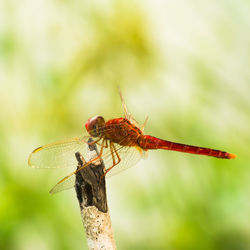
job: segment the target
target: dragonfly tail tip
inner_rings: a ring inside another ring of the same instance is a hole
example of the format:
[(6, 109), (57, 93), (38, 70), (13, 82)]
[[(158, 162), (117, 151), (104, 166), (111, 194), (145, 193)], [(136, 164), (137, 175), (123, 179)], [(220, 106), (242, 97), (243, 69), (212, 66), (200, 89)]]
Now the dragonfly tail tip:
[(235, 159), (237, 156), (235, 154), (229, 153), (229, 159)]

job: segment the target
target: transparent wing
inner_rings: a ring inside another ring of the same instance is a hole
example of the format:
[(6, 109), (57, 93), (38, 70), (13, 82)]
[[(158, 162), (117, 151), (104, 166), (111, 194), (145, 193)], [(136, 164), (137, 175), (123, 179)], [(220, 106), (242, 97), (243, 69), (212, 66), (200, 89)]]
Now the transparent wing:
[(52, 194), (63, 191), (64, 190), (66, 190), (74, 187), (75, 185), (75, 180), (76, 176), (77, 175), (73, 174), (68, 178), (64, 177), (66, 178), (65, 180), (63, 179), (59, 182), (51, 189), (49, 193)]
[[(90, 137), (91, 136), (83, 136), (78, 138), (78, 137), (70, 139), (49, 144), (39, 147), (32, 152), (29, 157), (28, 161), (28, 165), (33, 168), (56, 168), (75, 167), (77, 166), (77, 162), (75, 158), (75, 153), (80, 152), (85, 157), (86, 149), (85, 145)], [(102, 131), (106, 131), (113, 130), (118, 125), (113, 125), (109, 126), (105, 126)], [(98, 140), (99, 138), (95, 139)]]
[(76, 167), (77, 165), (77, 161), (75, 157), (75, 152), (80, 152), (84, 156), (86, 151), (86, 146), (89, 136), (85, 136), (80, 138), (74, 138), (67, 140), (54, 143), (39, 147), (32, 152), (29, 157), (28, 162), (28, 166), (35, 168), (55, 168)]
[[(143, 150), (139, 147), (132, 146), (120, 147), (119, 145), (115, 144), (115, 149), (117, 152), (121, 160), (119, 163), (120, 164), (115, 165), (107, 174), (107, 177), (111, 177), (133, 166), (137, 164), (139, 160), (145, 157), (145, 152), (147, 152)], [(112, 157), (108, 157), (107, 159), (103, 159), (103, 162), (104, 160), (106, 170), (113, 165), (113, 162)], [(116, 155), (115, 158), (117, 158)]]
[[(145, 151), (138, 147), (130, 146), (122, 146), (118, 144), (114, 143), (114, 148), (115, 152), (111, 153), (110, 146), (106, 147), (108, 148), (103, 148), (103, 153), (101, 157), (105, 165), (105, 169), (107, 170), (111, 167), (113, 166), (113, 160), (115, 156), (115, 161), (118, 162), (118, 160), (117, 153), (119, 156), (121, 161), (110, 170), (107, 175), (109, 177), (114, 175), (126, 169), (135, 165), (139, 160), (145, 156)], [(50, 192), (51, 194), (68, 189), (74, 187), (75, 183), (75, 174), (80, 170), (76, 170), (68, 175), (58, 182)], [(100, 145), (97, 145), (98, 152), (100, 152)], [(90, 159), (84, 159), (89, 162)], [(82, 167), (87, 167), (88, 163), (87, 164)], [(76, 163), (75, 166), (77, 165)]]
[(126, 105), (121, 91), (119, 87), (120, 100), (121, 98), (122, 106), (125, 118), (130, 119), (131, 115), (128, 110)]

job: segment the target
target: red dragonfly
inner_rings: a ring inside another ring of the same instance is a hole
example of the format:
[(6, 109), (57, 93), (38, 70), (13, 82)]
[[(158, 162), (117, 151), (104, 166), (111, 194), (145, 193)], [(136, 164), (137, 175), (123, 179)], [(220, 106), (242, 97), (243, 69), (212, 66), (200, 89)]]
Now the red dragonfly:
[(54, 143), (39, 147), (30, 154), (28, 161), (29, 166), (35, 168), (58, 168), (71, 167), (75, 168), (77, 165), (77, 161), (74, 153), (79, 152), (85, 157), (87, 149), (88, 141), (90, 137), (95, 138), (94, 142), (99, 149), (99, 155), (95, 158), (89, 161), (79, 169), (72, 172), (57, 183), (50, 193), (54, 193), (73, 187), (75, 183), (75, 175), (78, 171), (87, 166), (92, 162), (102, 158), (106, 167), (105, 174), (112, 175), (136, 164), (140, 159), (144, 157), (146, 151), (153, 149), (159, 149), (170, 150), (194, 154), (210, 156), (225, 159), (233, 159), (237, 156), (235, 155), (224, 151), (201, 147), (178, 143), (160, 139), (149, 135), (144, 135), (143, 132), (147, 119), (142, 126), (139, 126), (128, 111), (120, 92), (120, 95), (125, 116), (126, 117), (111, 119), (106, 122), (102, 116), (96, 116), (92, 118), (89, 118), (85, 125), (87, 131), (89, 135), (81, 137)]

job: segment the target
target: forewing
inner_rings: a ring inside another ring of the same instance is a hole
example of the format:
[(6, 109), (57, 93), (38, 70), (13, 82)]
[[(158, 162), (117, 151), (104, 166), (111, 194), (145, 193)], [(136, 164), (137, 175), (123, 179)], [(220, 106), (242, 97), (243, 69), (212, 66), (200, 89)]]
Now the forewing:
[[(145, 156), (145, 151), (138, 147), (130, 146), (122, 146), (118, 144), (114, 144), (114, 149), (116, 152), (111, 153), (110, 146), (106, 147), (103, 148), (102, 160), (103, 160), (105, 167), (106, 170), (113, 166), (113, 160), (114, 158), (117, 163), (118, 159), (117, 154), (118, 154), (121, 160), (119, 164), (116, 165), (108, 172), (107, 177), (110, 177), (126, 169), (135, 165), (139, 160)], [(67, 176), (65, 177), (56, 184), (50, 192), (52, 194), (74, 187), (75, 183), (75, 174), (80, 170), (78, 169)], [(86, 167), (91, 159), (97, 155), (91, 157), (91, 153), (88, 151), (85, 156), (85, 161), (86, 159), (87, 163), (84, 167)], [(100, 151), (100, 145), (97, 145), (97, 149), (99, 153)], [(87, 149), (87, 144), (86, 146), (86, 151)], [(95, 151), (90, 151), (93, 152)]]
[(77, 165), (77, 161), (75, 157), (75, 152), (79, 152), (83, 155), (85, 155), (86, 149), (86, 145), (89, 138), (88, 136), (78, 138), (74, 138), (67, 140), (54, 143), (43, 146), (36, 149), (30, 154), (28, 161), (29, 166), (35, 168), (55, 168), (76, 167)]
[[(105, 166), (107, 172), (107, 176), (112, 176), (136, 164), (141, 158), (145, 157), (145, 151), (139, 147), (134, 145), (137, 138), (131, 138), (131, 136), (129, 141), (127, 137), (132, 135), (128, 135), (123, 138), (119, 143), (113, 143), (107, 140), (107, 146), (105, 142), (104, 143), (105, 147), (103, 147), (103, 152), (101, 156)], [(56, 184), (54, 188), (49, 193), (54, 193), (73, 187), (75, 184), (75, 174), (81, 169), (78, 169), (71, 173)], [(89, 153), (85, 154), (87, 149), (87, 143), (84, 148), (82, 145), (88, 141), (85, 139), (83, 144), (81, 140), (73, 143), (73, 145), (79, 144), (82, 146), (78, 147), (69, 146), (69, 150), (70, 155), (74, 155), (76, 152), (80, 152), (85, 159), (86, 162), (89, 162), (90, 158), (88, 157)], [(97, 147), (98, 152), (100, 152), (100, 145), (98, 142)], [(76, 160), (73, 161), (73, 166), (77, 166)], [(62, 164), (66, 164), (63, 162), (66, 160), (62, 160)], [(121, 145), (125, 142), (126, 146)], [(68, 164), (72, 165), (72, 161)], [(111, 144), (115, 146), (111, 147)], [(61, 151), (65, 151), (65, 147), (64, 149)], [(34, 151), (37, 153), (37, 150)], [(68, 157), (65, 159), (68, 160)], [(40, 151), (38, 148), (38, 152)], [(118, 162), (120, 158), (120, 162)], [(128, 142), (131, 141), (131, 143)]]

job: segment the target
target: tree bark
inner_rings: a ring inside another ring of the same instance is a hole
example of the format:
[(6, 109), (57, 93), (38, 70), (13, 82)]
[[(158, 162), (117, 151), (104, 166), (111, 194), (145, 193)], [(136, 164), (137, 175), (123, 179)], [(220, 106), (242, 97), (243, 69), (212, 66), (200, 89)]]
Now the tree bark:
[[(76, 177), (75, 188), (80, 207), (82, 219), (83, 224), (85, 229), (88, 246), (89, 249), (93, 250), (97, 250), (102, 249), (112, 250), (116, 249), (116, 247), (112, 229), (111, 222), (108, 210), (106, 193), (105, 178), (104, 174), (105, 168), (103, 161), (99, 159), (83, 169), (76, 173)], [(98, 155), (96, 144), (89, 144), (94, 140), (89, 139), (87, 147), (88, 147), (88, 160), (92, 159)], [(78, 168), (83, 166), (86, 162), (82, 155), (78, 152), (76, 152), (75, 155), (78, 162)]]

